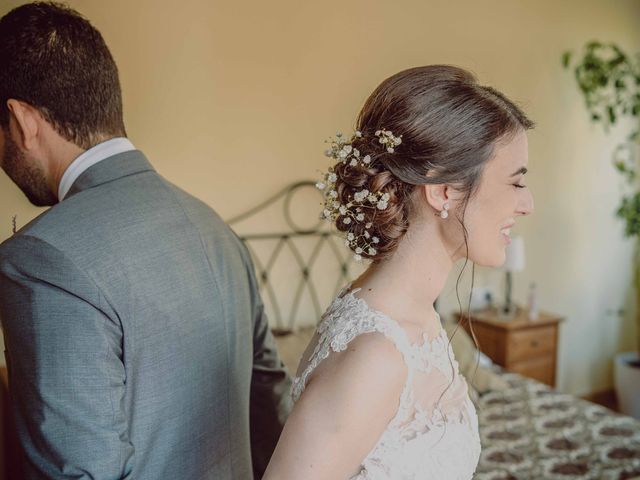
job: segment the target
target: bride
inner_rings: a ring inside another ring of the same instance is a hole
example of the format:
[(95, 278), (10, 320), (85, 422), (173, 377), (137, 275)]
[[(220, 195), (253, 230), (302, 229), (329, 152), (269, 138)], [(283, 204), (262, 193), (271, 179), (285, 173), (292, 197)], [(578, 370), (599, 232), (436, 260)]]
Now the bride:
[(471, 73), (453, 66), (434, 65), (405, 70), (385, 80), (367, 100), (358, 118), (356, 132), (350, 139), (339, 135), (327, 152), (334, 164), (318, 187), (325, 192), (324, 217), (335, 223), (357, 258), (371, 259), (371, 265), (357, 280), (343, 289), (327, 310), (301, 360), (292, 393), (295, 404), (263, 479), (394, 479), (471, 479), (481, 453), (477, 416), (434, 305), (455, 262), (463, 257), (479, 265), (498, 267), (504, 262), (510, 231), (517, 217), (533, 212), (533, 197), (523, 182), (528, 160), (526, 131), (534, 125), (519, 108), (496, 89), (478, 84)]

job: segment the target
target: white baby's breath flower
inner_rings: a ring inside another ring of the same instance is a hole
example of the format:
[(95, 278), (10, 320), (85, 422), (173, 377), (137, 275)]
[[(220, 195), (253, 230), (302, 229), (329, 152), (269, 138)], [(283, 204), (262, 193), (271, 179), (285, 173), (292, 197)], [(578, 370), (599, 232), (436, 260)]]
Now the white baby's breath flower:
[[(316, 187), (324, 192), (325, 206), (320, 216), (328, 220), (341, 219), (343, 224), (348, 225), (357, 222), (362, 225), (366, 217), (364, 209), (372, 207), (382, 210), (388, 208), (389, 193), (373, 192), (363, 189), (353, 194), (351, 201), (344, 205), (337, 200), (339, 196), (336, 187), (338, 176), (333, 166), (325, 173), (323, 178), (316, 183)], [(325, 150), (325, 156), (333, 158), (336, 162), (353, 167), (360, 166), (368, 168), (372, 161), (371, 155), (365, 155), (352, 145), (354, 139), (363, 137), (363, 133), (357, 130), (351, 138), (345, 139), (340, 131), (336, 133), (336, 138), (327, 142), (331, 147)], [(345, 245), (355, 249), (355, 259), (360, 262), (363, 254), (374, 257), (378, 250), (371, 245), (381, 242), (379, 238), (372, 235), (373, 222), (367, 222), (361, 234), (349, 232), (345, 235)], [(393, 153), (394, 147), (402, 143), (401, 137), (395, 137), (392, 132), (382, 129), (376, 131), (379, 143), (383, 145), (386, 151)], [(363, 247), (358, 247), (358, 243), (364, 243)]]
[(356, 255), (357, 254), (361, 254), (363, 253), (363, 249), (361, 247), (357, 247), (355, 250)]
[(363, 202), (366, 197), (368, 196), (369, 192), (367, 189), (364, 189), (354, 194), (354, 200), (357, 202)]
[(385, 145), (388, 153), (394, 153), (394, 146), (397, 146), (401, 144), (401, 137), (395, 137), (392, 132), (382, 129), (375, 132), (378, 139), (379, 143)]
[(377, 252), (375, 248), (371, 247), (369, 247), (368, 252), (368, 254), (372, 256), (377, 254)]
[(362, 256), (358, 254), (354, 255), (354, 257), (355, 261), (360, 262), (362, 260)]

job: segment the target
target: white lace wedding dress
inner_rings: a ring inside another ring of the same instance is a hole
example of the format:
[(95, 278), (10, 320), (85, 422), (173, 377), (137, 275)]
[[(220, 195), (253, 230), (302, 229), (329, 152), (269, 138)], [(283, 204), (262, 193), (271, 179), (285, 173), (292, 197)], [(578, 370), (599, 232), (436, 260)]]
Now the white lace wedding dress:
[(477, 465), (481, 450), (476, 411), (469, 397), (466, 382), (460, 374), (444, 328), (433, 338), (424, 337), (421, 343), (412, 343), (404, 329), (393, 319), (369, 307), (365, 301), (355, 296), (359, 289), (350, 291), (348, 285), (334, 300), (323, 317), (312, 340), (313, 352), (304, 356), (298, 370), (299, 376), (294, 379), (292, 394), (294, 402), (298, 400), (315, 368), (333, 352), (343, 351), (356, 336), (377, 331), (391, 340), (402, 354), (408, 368), (408, 376), (399, 400), (399, 408), (374, 447), (361, 464), (359, 472), (350, 480), (406, 480), (410, 479), (465, 480), (471, 479)]

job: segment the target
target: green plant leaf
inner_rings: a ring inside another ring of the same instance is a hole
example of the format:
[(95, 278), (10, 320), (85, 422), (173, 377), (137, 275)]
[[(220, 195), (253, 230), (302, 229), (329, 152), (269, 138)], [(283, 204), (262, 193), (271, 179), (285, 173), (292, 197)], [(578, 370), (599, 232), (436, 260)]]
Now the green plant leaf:
[(621, 218), (625, 221), (625, 236), (631, 237), (636, 236), (640, 236), (640, 192), (637, 192), (631, 197), (624, 196), (618, 209), (616, 212), (617, 216)]
[(602, 43), (598, 41), (591, 41), (586, 44), (586, 49), (589, 51), (600, 48), (602, 47)]
[(623, 119), (636, 119), (635, 127), (626, 132), (627, 139), (618, 144), (611, 155), (614, 167), (624, 178), (630, 188), (629, 194), (623, 196), (616, 214), (625, 222), (625, 235), (638, 237), (640, 249), (640, 189), (637, 184), (640, 173), (640, 166), (636, 158), (637, 145), (633, 142), (640, 142), (640, 130), (636, 121), (640, 115), (640, 55), (630, 57), (614, 43), (604, 43), (594, 40), (586, 43), (580, 55), (574, 54), (568, 50), (562, 53), (562, 64), (566, 70), (572, 64), (576, 84), (582, 94), (586, 108), (592, 122), (601, 124), (606, 133)]

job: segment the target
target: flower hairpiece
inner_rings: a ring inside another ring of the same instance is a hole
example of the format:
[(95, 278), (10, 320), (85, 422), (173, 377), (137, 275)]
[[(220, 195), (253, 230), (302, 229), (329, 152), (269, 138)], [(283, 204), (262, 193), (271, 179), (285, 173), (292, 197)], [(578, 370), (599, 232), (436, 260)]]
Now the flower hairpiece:
[(379, 143), (383, 144), (386, 148), (389, 153), (394, 153), (395, 147), (399, 146), (402, 142), (402, 136), (398, 137), (394, 136), (392, 132), (382, 129), (375, 132), (375, 136), (379, 138)]
[[(325, 202), (321, 218), (332, 222), (339, 221), (348, 226), (346, 232), (345, 245), (353, 249), (355, 253), (354, 258), (358, 261), (362, 260), (362, 255), (375, 256), (380, 239), (371, 232), (373, 224), (365, 221), (365, 213), (366, 209), (375, 210), (383, 210), (388, 209), (389, 193), (380, 191), (372, 192), (365, 188), (349, 196), (345, 205), (338, 200), (338, 194), (336, 188), (337, 174), (333, 165), (315, 186), (323, 192)], [(344, 139), (342, 133), (337, 133), (335, 139), (330, 142), (330, 148), (325, 151), (325, 155), (350, 168), (366, 168), (370, 167), (372, 160), (370, 155), (362, 155), (358, 149), (353, 147), (353, 142), (358, 138), (362, 138), (363, 134), (357, 130), (349, 140)], [(394, 147), (400, 145), (402, 137), (396, 137), (388, 130), (379, 130), (375, 134), (386, 148), (387, 152), (394, 153)], [(355, 234), (355, 225), (363, 225), (362, 233)]]

